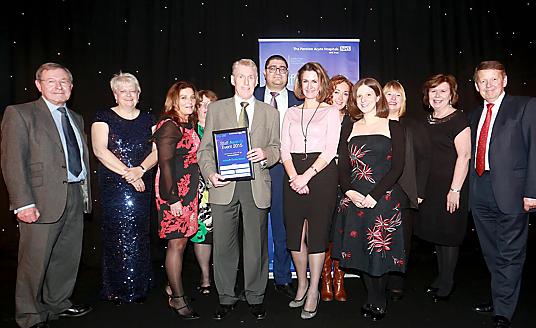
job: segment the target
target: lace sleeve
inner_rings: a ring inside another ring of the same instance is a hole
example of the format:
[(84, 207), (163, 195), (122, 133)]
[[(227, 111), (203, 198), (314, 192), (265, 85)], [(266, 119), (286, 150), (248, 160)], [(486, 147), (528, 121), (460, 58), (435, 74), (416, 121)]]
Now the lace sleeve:
[(153, 137), (157, 147), (158, 153), (158, 165), (160, 170), (159, 185), (159, 193), (161, 198), (171, 204), (172, 204), (180, 200), (178, 194), (176, 164), (176, 147), (181, 138), (181, 134), (176, 124), (174, 124), (170, 119), (161, 125), (155, 133)]

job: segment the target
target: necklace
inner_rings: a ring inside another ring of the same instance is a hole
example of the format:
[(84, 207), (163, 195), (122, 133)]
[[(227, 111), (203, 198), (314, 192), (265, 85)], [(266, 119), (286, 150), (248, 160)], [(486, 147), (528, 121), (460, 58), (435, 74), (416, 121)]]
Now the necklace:
[(301, 131), (304, 138), (304, 151), (305, 155), (303, 159), (301, 160), (306, 160), (308, 156), (307, 155), (307, 140), (308, 128), (318, 109), (320, 105), (320, 102), (319, 102), (311, 117), (306, 125), (305, 129), (304, 131), (303, 123), (303, 119), (304, 115), (303, 113), (305, 109), (304, 107), (302, 108), (301, 117)]

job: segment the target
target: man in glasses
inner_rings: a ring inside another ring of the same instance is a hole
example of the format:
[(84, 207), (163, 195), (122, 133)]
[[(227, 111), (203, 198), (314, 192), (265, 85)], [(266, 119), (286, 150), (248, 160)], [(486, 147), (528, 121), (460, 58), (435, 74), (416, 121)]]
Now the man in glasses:
[(37, 101), (9, 106), (5, 110), (2, 122), (1, 165), (10, 200), (10, 208), (18, 217), (20, 234), (16, 289), (16, 309), (15, 320), (20, 327), (48, 327), (47, 321), (61, 317), (78, 317), (90, 312), (91, 307), (83, 305), (73, 305), (69, 299), (75, 284), (82, 249), (83, 213), (90, 211), (91, 205), (88, 180), (89, 176), (89, 155), (82, 116), (72, 111), (66, 104), (70, 97), (73, 86), (71, 72), (64, 66), (54, 63), (45, 63), (37, 70), (35, 83), (42, 96)]
[[(275, 289), (292, 299), (295, 297), (295, 289), (292, 284), (291, 267), (291, 257), (286, 244), (286, 234), (283, 217), (283, 191), (284, 169), (282, 164), (279, 163), (270, 168), (270, 173), (272, 180), (272, 187), (271, 191), (272, 203), (269, 215), (271, 224), (274, 251), (273, 260), (273, 270)], [(294, 93), (286, 88), (288, 80), (288, 64), (285, 58), (280, 55), (276, 54), (269, 57), (265, 63), (264, 75), (266, 82), (265, 86), (257, 88), (254, 93), (255, 98), (268, 104), (278, 109), (280, 116), (280, 129), (281, 127), (285, 113), (288, 108), (302, 103), (295, 97)]]

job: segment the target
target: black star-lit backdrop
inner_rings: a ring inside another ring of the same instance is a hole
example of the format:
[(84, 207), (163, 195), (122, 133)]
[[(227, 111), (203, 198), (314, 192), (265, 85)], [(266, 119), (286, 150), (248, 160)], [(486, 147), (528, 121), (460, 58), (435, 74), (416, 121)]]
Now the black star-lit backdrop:
[[(49, 0), (44, 1), (13, 1), (9, 10), (3, 9), (0, 62), (0, 112), (6, 105), (34, 100), (38, 95), (34, 82), (35, 71), (40, 64), (49, 61), (61, 62), (73, 71), (75, 88), (69, 106), (84, 115), (88, 131), (95, 110), (114, 104), (108, 82), (114, 73), (121, 71), (134, 73), (141, 82), (142, 91), (139, 108), (159, 113), (168, 87), (176, 80), (188, 79), (201, 88), (213, 89), (222, 97), (231, 96), (230, 67), (235, 59), (246, 57), (256, 60), (258, 55), (257, 38), (361, 38), (361, 75), (376, 78), (382, 83), (392, 79), (398, 79), (406, 88), (409, 116), (423, 116), (421, 85), (433, 73), (451, 73), (458, 79), (460, 98), (459, 108), (470, 110), (480, 103), (473, 86), (472, 75), (475, 64), (486, 59), (497, 59), (506, 63), (508, 74), (508, 91), (513, 94), (536, 96), (536, 38), (534, 32), (535, 0), (517, 1), (385, 0), (353, 1), (349, 0), (309, 1), (233, 1), (147, 0), (143, 1), (93, 0)], [(7, 192), (3, 183), (0, 188), (0, 249), (15, 251), (17, 236), (16, 222), (8, 210)], [(96, 250), (98, 230), (94, 217), (89, 216), (86, 249)]]

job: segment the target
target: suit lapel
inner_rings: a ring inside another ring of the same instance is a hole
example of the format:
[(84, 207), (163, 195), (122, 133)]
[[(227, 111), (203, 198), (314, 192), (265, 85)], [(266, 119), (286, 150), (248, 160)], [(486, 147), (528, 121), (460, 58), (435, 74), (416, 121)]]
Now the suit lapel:
[(39, 123), (43, 128), (46, 133), (51, 139), (54, 142), (63, 150), (63, 148), (58, 130), (56, 125), (53, 119), (49, 109), (46, 104), (42, 98), (41, 98), (35, 102), (37, 109), (36, 114)]
[(506, 121), (506, 119), (508, 115), (508, 110), (510, 101), (510, 97), (507, 96), (509, 95), (505, 95), (501, 104), (491, 132), (490, 144), (490, 148), (496, 138), (501, 132)]
[(250, 135), (254, 134), (253, 133), (257, 128), (258, 127), (266, 122), (264, 109), (260, 107), (264, 104), (257, 100), (255, 100), (254, 109), (254, 113), (251, 127), (250, 128)]

